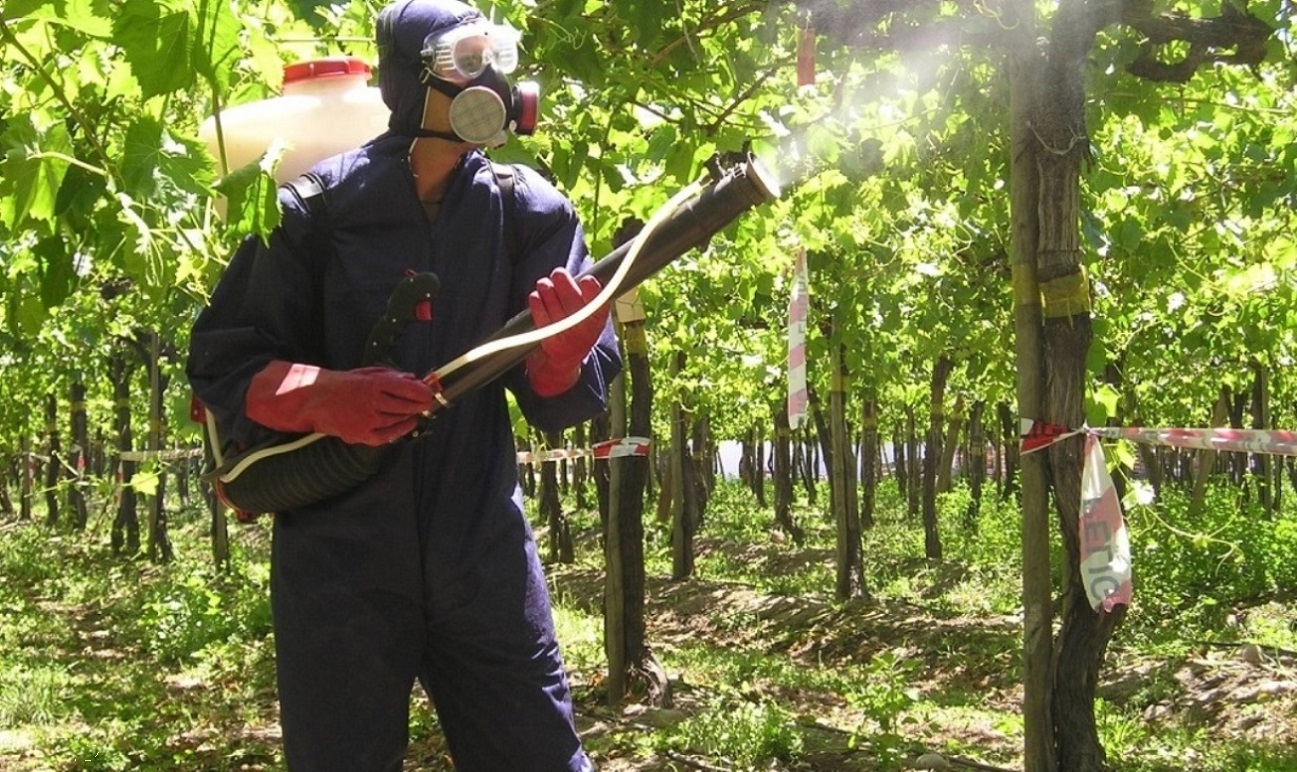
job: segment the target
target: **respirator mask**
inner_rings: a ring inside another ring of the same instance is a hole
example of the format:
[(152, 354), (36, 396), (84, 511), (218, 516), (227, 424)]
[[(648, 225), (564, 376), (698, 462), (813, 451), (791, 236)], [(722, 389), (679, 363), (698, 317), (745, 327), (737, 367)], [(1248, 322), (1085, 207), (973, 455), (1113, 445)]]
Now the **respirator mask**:
[(510, 27), (480, 20), (428, 35), (421, 52), (424, 64), (421, 79), (424, 84), (450, 97), (449, 121), (452, 133), (424, 131), (420, 134), (492, 148), (504, 144), (508, 131), (521, 135), (534, 134), (538, 115), (539, 87), (531, 81), (512, 85), (506, 76), (517, 68), (519, 33)]

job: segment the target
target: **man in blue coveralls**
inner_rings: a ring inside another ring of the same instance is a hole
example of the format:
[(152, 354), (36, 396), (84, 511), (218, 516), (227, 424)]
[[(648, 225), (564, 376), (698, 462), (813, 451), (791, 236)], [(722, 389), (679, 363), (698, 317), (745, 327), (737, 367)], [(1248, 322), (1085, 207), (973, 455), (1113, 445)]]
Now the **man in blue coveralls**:
[[(323, 183), (332, 255), (307, 254), (313, 222), (308, 205), (288, 187), (280, 191), (284, 220), (266, 241), (253, 237), (241, 245), (193, 331), (187, 370), (193, 389), (233, 442), (251, 445), (273, 432), (321, 432), (356, 444), (383, 445), (406, 435), (436, 396), (417, 376), (459, 356), (527, 307), (539, 326), (570, 316), (598, 295), (598, 281), (573, 279), (590, 261), (571, 202), (532, 170), (517, 166), (508, 192), (480, 149), (497, 145), (508, 130), (529, 131), (535, 120), (535, 94), (505, 78), (516, 64), (517, 34), (456, 0), (398, 0), (378, 18), (379, 86), (392, 114), (388, 131), (363, 146), (320, 163), (313, 171)], [(605, 408), (606, 385), (621, 367), (606, 307), (575, 327), (548, 339), (513, 372), (455, 401), (418, 441), (394, 443), (380, 473), (348, 493), (274, 517), (272, 603), (285, 755), (293, 772), (399, 770), (405, 753), (411, 688), (417, 678), (433, 701), (457, 768), (469, 772), (591, 770), (574, 727), (570, 693), (554, 634), (551, 610), (534, 540), (523, 516), (505, 388), (510, 389), (528, 420), (543, 430), (556, 430), (593, 417)], [(398, 281), (410, 271), (436, 273), (441, 284), (428, 321), (414, 323), (397, 341), (389, 367), (361, 367), (365, 338)]]

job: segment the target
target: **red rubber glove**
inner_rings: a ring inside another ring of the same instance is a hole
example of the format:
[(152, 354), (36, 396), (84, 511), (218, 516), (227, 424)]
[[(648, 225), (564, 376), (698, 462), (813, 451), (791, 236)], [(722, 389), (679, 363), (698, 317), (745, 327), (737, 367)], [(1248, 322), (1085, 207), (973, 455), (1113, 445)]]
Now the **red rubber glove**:
[(344, 372), (275, 360), (253, 377), (245, 399), (245, 412), (253, 421), (278, 431), (300, 433), (319, 433), (337, 437), (348, 443), (376, 446), (396, 440), (415, 428), (417, 416), (429, 409), (434, 399), (433, 390), (414, 375), (382, 367), (365, 367)]
[[(610, 305), (606, 305), (568, 331), (545, 338), (527, 360), (526, 371), (533, 390), (541, 397), (555, 396), (572, 388), (579, 380), (582, 364), (604, 330), (610, 311)], [(572, 315), (594, 299), (601, 290), (600, 282), (594, 276), (585, 276), (578, 283), (565, 268), (555, 268), (549, 277), (541, 278), (528, 298), (532, 319), (537, 329)]]

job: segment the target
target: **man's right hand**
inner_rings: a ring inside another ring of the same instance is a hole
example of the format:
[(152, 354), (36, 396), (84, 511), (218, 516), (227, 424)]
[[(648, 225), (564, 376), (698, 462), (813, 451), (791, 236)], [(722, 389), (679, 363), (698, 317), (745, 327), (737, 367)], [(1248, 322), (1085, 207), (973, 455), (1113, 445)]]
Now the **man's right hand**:
[(344, 371), (329, 370), (315, 366), (275, 360), (252, 378), (245, 400), (245, 412), (253, 421), (278, 431), (300, 433), (319, 433), (337, 437), (348, 443), (378, 446), (398, 439), (414, 429), (418, 416), (429, 409), (434, 399), (434, 391), (414, 375), (383, 367), (367, 367)]

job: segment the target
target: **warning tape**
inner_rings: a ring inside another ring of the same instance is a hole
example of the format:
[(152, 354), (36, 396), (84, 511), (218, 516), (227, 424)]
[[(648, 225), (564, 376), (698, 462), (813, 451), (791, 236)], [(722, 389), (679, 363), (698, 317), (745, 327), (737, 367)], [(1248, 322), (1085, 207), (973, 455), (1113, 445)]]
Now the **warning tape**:
[(517, 453), (517, 464), (541, 463), (592, 456), (596, 459), (604, 459), (620, 457), (649, 456), (650, 439), (642, 437), (626, 437), (601, 442), (588, 449), (555, 449), (531, 452), (526, 451)]
[(1079, 429), (1027, 419), (1022, 419), (1020, 452), (1026, 454), (1043, 449), (1071, 437), (1085, 434), (1086, 444), (1082, 476), (1081, 513), (1078, 525), (1081, 541), (1081, 572), (1092, 609), (1110, 612), (1118, 605), (1129, 605), (1132, 597), (1131, 570), (1132, 558), (1128, 533), (1106, 464), (1099, 439), (1121, 439), (1139, 443), (1211, 451), (1297, 456), (1297, 433), (1289, 431), (1211, 428), (1085, 427)]
[(163, 461), (173, 461), (204, 456), (202, 448), (168, 450), (158, 451), (130, 451), (119, 453), (118, 458), (124, 461), (141, 462), (156, 458)]
[(1143, 444), (1160, 445), (1187, 449), (1297, 456), (1297, 432), (1277, 430), (1255, 430), (1222, 428), (1087, 427), (1078, 429), (1022, 418), (1020, 451), (1024, 454), (1040, 450), (1065, 439), (1081, 434), (1096, 436), (1105, 439), (1122, 439)]

